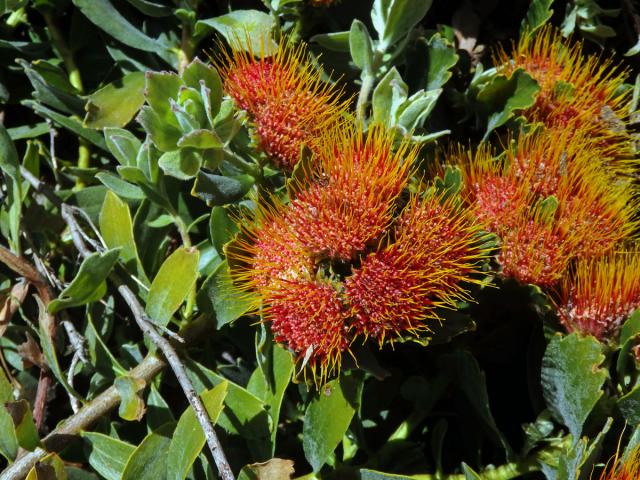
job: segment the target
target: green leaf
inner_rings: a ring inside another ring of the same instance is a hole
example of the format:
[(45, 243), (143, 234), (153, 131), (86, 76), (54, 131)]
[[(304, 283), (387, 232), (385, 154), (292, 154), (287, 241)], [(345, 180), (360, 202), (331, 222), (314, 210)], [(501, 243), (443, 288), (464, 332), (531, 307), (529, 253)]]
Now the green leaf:
[(157, 480), (165, 478), (167, 470), (167, 451), (171, 442), (171, 437), (175, 428), (175, 423), (172, 422), (163, 426), (147, 435), (141, 443), (130, 456), (122, 474), (121, 480)]
[(104, 131), (105, 142), (109, 150), (119, 163), (124, 166), (136, 166), (136, 159), (141, 146), (141, 143), (130, 131), (119, 128), (105, 128)]
[(106, 292), (106, 285), (105, 281), (118, 260), (120, 248), (107, 251), (103, 253), (96, 252), (85, 258), (81, 265), (77, 274), (68, 286), (60, 293), (59, 297), (51, 302), (48, 308), (50, 313), (54, 314), (64, 309), (90, 303), (99, 300)]
[(584, 422), (603, 393), (602, 386), (607, 376), (607, 372), (600, 367), (604, 359), (600, 343), (593, 336), (582, 337), (575, 333), (564, 337), (557, 335), (552, 338), (547, 347), (542, 363), (541, 377), (544, 397), (548, 407), (556, 419), (566, 426), (572, 435), (575, 443), (579, 439)]
[(20, 447), (29, 451), (33, 451), (40, 446), (40, 439), (33, 418), (30, 405), (26, 400), (22, 399), (15, 402), (8, 402), (4, 404), (4, 408), (8, 411), (13, 421), (15, 429), (15, 435)]
[(105, 151), (109, 151), (102, 136), (100, 133), (94, 130), (83, 127), (80, 121), (72, 117), (68, 117), (31, 100), (24, 100), (22, 103), (33, 110), (37, 114), (43, 117), (51, 120), (55, 123), (84, 139)]
[(636, 425), (640, 424), (640, 385), (638, 385), (628, 393), (620, 397), (617, 402), (618, 407), (627, 422), (632, 425)]
[(497, 75), (479, 92), (477, 98), (487, 111), (488, 115), (487, 128), (483, 140), (486, 140), (491, 132), (496, 128), (505, 124), (518, 111), (531, 107), (534, 103), (540, 88), (536, 81), (522, 69), (518, 69), (508, 78), (503, 75)]
[(466, 463), (462, 462), (462, 468), (465, 479), (466, 480), (482, 480), (482, 477), (472, 469)]
[[(264, 402), (244, 388), (229, 381), (228, 391), (225, 401), (225, 409), (221, 412), (218, 424), (230, 434), (240, 435), (246, 443), (253, 455), (258, 460), (268, 459), (272, 450), (270, 438), (271, 434), (270, 419)], [(194, 361), (185, 361), (189, 376), (198, 392), (228, 380)]]
[(213, 130), (196, 129), (181, 137), (177, 145), (182, 148), (185, 147), (191, 147), (199, 149), (220, 149), (224, 146), (221, 140)]
[(425, 90), (439, 89), (447, 82), (452, 75), (450, 69), (455, 66), (459, 58), (456, 52), (455, 46), (452, 45), (438, 34), (436, 34), (428, 40), (428, 57), (427, 80)]
[(367, 29), (366, 25), (356, 18), (352, 23), (349, 35), (349, 46), (352, 59), (355, 65), (360, 69), (372, 74), (373, 72), (372, 66), (373, 60), (373, 47), (372, 40)]
[[(208, 117), (211, 124), (214, 118), (220, 110), (223, 95), (222, 86), (222, 82), (218, 73), (213, 67), (202, 62), (196, 57), (185, 69), (182, 74), (182, 79), (187, 86), (192, 88), (201, 92), (202, 100), (206, 107)], [(204, 83), (204, 90), (202, 83)]]
[(196, 151), (190, 148), (183, 148), (185, 149), (176, 150), (164, 153), (159, 159), (158, 164), (163, 171), (168, 175), (181, 180), (188, 180), (195, 177), (198, 173), (202, 164), (202, 156)]
[[(16, 435), (13, 419), (7, 410), (2, 405), (13, 400), (13, 387), (6, 377), (2, 368), (0, 368), (0, 455), (4, 456), (8, 461), (12, 461), (16, 458), (18, 451), (18, 439)], [(3, 128), (0, 125), (0, 130)]]
[(212, 174), (200, 170), (197, 175), (196, 180), (192, 189), (192, 194), (200, 198), (211, 205), (224, 205), (236, 202), (243, 198), (245, 194), (249, 192), (256, 180), (250, 175), (238, 175), (231, 177)]
[(303, 428), (303, 448), (305, 457), (312, 467), (314, 472), (318, 472), (338, 445), (344, 436), (357, 408), (354, 398), (357, 387), (353, 376), (343, 376), (326, 384), (308, 406), (304, 415)]
[(366, 469), (360, 469), (358, 473), (359, 473), (359, 480), (411, 480), (412, 477), (401, 475), (387, 473)]
[(442, 92), (441, 88), (428, 91), (418, 91), (399, 107), (397, 114), (397, 119), (395, 123), (399, 126), (403, 127), (406, 131), (412, 131), (417, 128), (422, 127), (435, 106), (438, 99)]
[(126, 0), (133, 6), (146, 15), (153, 17), (164, 17), (172, 15), (172, 9), (168, 6), (152, 2), (148, 0)]
[(211, 212), (209, 226), (210, 239), (213, 245), (221, 257), (224, 257), (224, 245), (233, 239), (233, 238), (240, 229), (234, 220), (230, 216), (227, 208), (220, 206), (214, 206)]
[[(181, 416), (179, 420), (169, 447), (167, 454), (168, 467), (166, 476), (167, 480), (181, 480), (185, 479), (192, 465), (204, 446), (206, 439), (192, 407), (190, 405)], [(228, 383), (222, 382), (211, 389), (199, 394), (214, 426), (223, 407), (223, 403), (227, 393)]]
[(324, 48), (331, 51), (346, 53), (350, 53), (350, 31), (346, 31), (342, 32), (334, 32), (323, 34), (318, 34), (311, 37), (310, 41), (317, 43)]
[(120, 396), (119, 415), (122, 419), (129, 421), (139, 421), (143, 416), (145, 412), (145, 405), (143, 400), (140, 395), (140, 391), (145, 387), (145, 383), (143, 379), (138, 379), (128, 376), (122, 376), (115, 379), (114, 385), (118, 391)]
[(25, 479), (26, 480), (67, 480), (67, 475), (65, 469), (64, 463), (58, 455), (54, 453), (50, 453), (43, 458), (30, 470)]
[(17, 182), (21, 181), (21, 177), (19, 173), (19, 160), (17, 151), (7, 131), (4, 126), (0, 124), (0, 169), (8, 175), (15, 181)]
[(45, 122), (42, 122), (31, 125), (23, 125), (7, 129), (10, 137), (13, 141), (24, 139), (28, 139), (38, 137), (49, 133), (50, 129), (48, 124)]
[(122, 127), (129, 123), (144, 103), (144, 88), (145, 80), (143, 72), (132, 72), (122, 78), (107, 85), (88, 96), (85, 106), (86, 114), (83, 124), (88, 128), (99, 129), (106, 127)]
[(83, 101), (78, 95), (79, 92), (69, 83), (67, 76), (60, 67), (44, 60), (35, 60), (32, 64), (20, 59), (15, 60), (24, 70), (35, 91), (33, 96), (40, 103), (70, 115), (80, 114), (82, 111)]
[(184, 86), (184, 82), (176, 73), (170, 72), (159, 72), (147, 71), (145, 74), (145, 84), (144, 95), (147, 102), (160, 117), (162, 119), (170, 122), (173, 126), (177, 126), (176, 120), (171, 111), (170, 99), (176, 100), (179, 95), (180, 88)]
[(508, 442), (504, 436), (500, 431), (493, 417), (490, 406), (485, 375), (481, 370), (477, 360), (468, 352), (460, 350), (453, 353), (448, 363), (452, 364), (455, 369), (458, 381), (456, 383), (464, 394), (476, 414), (482, 421), (492, 434), (495, 443), (502, 446), (507, 452), (511, 452), (511, 448)]
[(408, 94), (408, 87), (395, 67), (392, 67), (389, 71), (380, 81), (373, 92), (373, 122), (388, 125), (394, 125), (396, 113), (402, 104), (407, 100)]
[(140, 265), (138, 269), (139, 260), (135, 241), (133, 233), (133, 227), (132, 220), (128, 205), (119, 198), (114, 192), (109, 191), (106, 195), (99, 219), (99, 225), (101, 234), (108, 248), (120, 248), (120, 259), (130, 268), (137, 273), (141, 280), (147, 279)]
[(219, 329), (225, 325), (234, 321), (243, 315), (255, 308), (256, 300), (250, 296), (247, 292), (240, 291), (234, 284), (230, 275), (227, 262), (223, 261), (210, 275), (203, 284), (197, 295), (197, 305), (200, 310), (210, 315), (215, 315), (217, 328)]
[(116, 10), (109, 0), (73, 0), (73, 2), (90, 21), (115, 39), (132, 48), (149, 52), (156, 53), (167, 48), (166, 44), (159, 40), (151, 38), (139, 30), (134, 26)]
[(135, 450), (135, 446), (104, 434), (85, 431), (80, 434), (84, 441), (86, 451), (88, 451), (87, 458), (91, 466), (100, 476), (106, 480), (120, 480), (126, 464), (130, 456)]
[(143, 106), (137, 116), (137, 120), (147, 132), (153, 143), (159, 150), (165, 152), (177, 149), (177, 144), (183, 133), (175, 126), (171, 124), (167, 124), (154, 109), (148, 106)]
[(201, 20), (196, 23), (195, 30), (195, 36), (202, 36), (214, 29), (224, 36), (228, 43), (235, 47), (239, 47), (252, 52), (261, 56), (275, 51), (277, 46), (271, 37), (271, 31), (274, 25), (274, 21), (271, 15), (257, 10), (236, 10), (229, 13), (213, 18)]
[(271, 433), (272, 443), (272, 450), (271, 455), (275, 454), (276, 438), (278, 427), (280, 423), (280, 411), (285, 392), (290, 383), (294, 371), (295, 363), (292, 354), (279, 345), (273, 343), (272, 339), (268, 339), (272, 347), (268, 353), (271, 357), (267, 363), (267, 370), (265, 373), (260, 366), (256, 368), (250, 379), (248, 386), (249, 391), (263, 400), (269, 407), (269, 412), (272, 422), (272, 429)]
[(147, 197), (141, 188), (128, 182), (113, 174), (110, 172), (104, 171), (96, 174), (96, 178), (111, 191), (124, 198), (135, 200), (141, 200)]
[(55, 345), (53, 342), (54, 340), (49, 333), (54, 330), (52, 324), (55, 320), (55, 317), (47, 312), (47, 306), (45, 306), (40, 297), (36, 296), (35, 298), (38, 306), (38, 318), (40, 342), (43, 354), (47, 364), (54, 376), (69, 394), (80, 400), (82, 399), (69, 384), (66, 377), (59, 364)]
[(178, 309), (194, 286), (198, 275), (198, 269), (199, 253), (197, 249), (181, 247), (177, 249), (164, 261), (152, 283), (147, 297), (146, 312), (155, 323), (164, 326), (168, 324), (171, 317)]
[(380, 41), (379, 49), (384, 52), (391, 46), (404, 37), (421, 21), (431, 7), (432, 0), (374, 0), (371, 16), (374, 27), (378, 33)]
[(554, 0), (532, 0), (529, 6), (529, 8), (525, 17), (522, 21), (520, 31), (521, 35), (531, 35), (548, 21), (552, 17), (554, 10), (550, 8)]

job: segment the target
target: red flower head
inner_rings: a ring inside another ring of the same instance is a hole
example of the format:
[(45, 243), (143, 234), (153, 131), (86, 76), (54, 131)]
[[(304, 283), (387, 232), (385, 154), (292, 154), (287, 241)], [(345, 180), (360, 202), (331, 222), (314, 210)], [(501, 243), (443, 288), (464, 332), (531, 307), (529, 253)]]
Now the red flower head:
[(618, 252), (599, 259), (584, 260), (577, 263), (574, 272), (563, 279), (559, 292), (558, 311), (560, 319), (568, 331), (575, 331), (592, 335), (601, 340), (615, 336), (624, 320), (636, 309), (640, 307), (640, 255), (636, 252)]
[(239, 48), (223, 53), (216, 63), (224, 80), (224, 89), (241, 108), (247, 111), (254, 125), (260, 147), (278, 167), (290, 172), (298, 161), (303, 144), (308, 146), (316, 137), (339, 125), (348, 108), (348, 103), (340, 101), (341, 91), (332, 85), (321, 80), (321, 73), (307, 58), (306, 47), (302, 44), (295, 46), (288, 42), (282, 42), (274, 52), (268, 52), (264, 46), (259, 54)]
[(319, 259), (327, 258), (334, 260), (349, 261), (375, 243), (388, 228), (392, 220), (396, 200), (407, 183), (412, 172), (417, 149), (404, 143), (397, 150), (393, 151), (394, 133), (373, 125), (366, 134), (358, 130), (346, 130), (335, 136), (329, 136), (318, 146), (317, 156), (314, 160), (314, 171), (308, 173), (310, 185), (305, 186), (303, 181), (296, 186), (297, 193), (287, 216), (299, 239), (313, 256)]
[(487, 251), (480, 246), (482, 236), (479, 225), (473, 221), (468, 209), (457, 206), (455, 197), (447, 200), (430, 192), (423, 200), (414, 195), (397, 220), (392, 238), (384, 247), (363, 259), (362, 263), (345, 282), (345, 295), (353, 313), (353, 328), (357, 334), (377, 339), (380, 344), (387, 340), (429, 329), (426, 319), (438, 319), (435, 307), (454, 308), (457, 300), (468, 299), (463, 283), (472, 281), (479, 271), (480, 260), (487, 257)]
[(581, 43), (570, 44), (552, 26), (546, 26), (533, 35), (523, 34), (518, 44), (513, 46), (510, 55), (501, 49), (495, 56), (494, 64), (509, 76), (517, 69), (523, 69), (537, 81), (540, 87), (535, 103), (524, 115), (531, 122), (541, 122), (550, 127), (556, 126), (587, 132), (604, 144), (615, 143), (617, 157), (629, 156), (629, 138), (624, 125), (628, 120), (628, 95), (619, 95), (619, 90), (627, 76), (627, 72), (615, 66), (612, 59), (604, 59), (598, 56), (583, 56)]

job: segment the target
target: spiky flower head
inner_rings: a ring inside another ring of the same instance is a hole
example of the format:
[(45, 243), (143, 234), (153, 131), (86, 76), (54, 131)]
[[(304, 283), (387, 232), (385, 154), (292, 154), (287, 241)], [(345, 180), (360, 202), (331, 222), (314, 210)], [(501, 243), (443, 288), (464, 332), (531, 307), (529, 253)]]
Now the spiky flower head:
[(436, 307), (454, 308), (458, 300), (468, 300), (468, 294), (462, 284), (469, 282), (479, 273), (478, 266), (488, 252), (479, 245), (483, 238), (480, 225), (473, 221), (470, 209), (459, 206), (455, 197), (446, 198), (431, 192), (423, 198), (414, 194), (396, 221), (392, 239), (379, 250), (368, 255), (345, 281), (345, 296), (352, 309), (352, 327), (356, 333), (365, 337), (377, 339), (380, 345), (387, 339), (393, 340), (406, 334), (416, 334), (429, 328), (428, 319), (438, 319)]
[(302, 147), (330, 129), (337, 128), (348, 109), (348, 102), (341, 101), (342, 91), (335, 86), (322, 80), (320, 70), (310, 62), (305, 44), (295, 45), (288, 41), (281, 42), (273, 52), (265, 41), (260, 52), (253, 52), (251, 43), (247, 41), (248, 48), (240, 48), (241, 42), (235, 42), (230, 51), (225, 50), (215, 62), (224, 81), (224, 89), (240, 108), (246, 110), (255, 128), (259, 146), (280, 169), (290, 172), (299, 159)]
[(592, 335), (601, 340), (610, 339), (616, 335), (623, 322), (635, 309), (640, 308), (640, 253), (635, 252), (616, 252), (601, 258), (584, 260), (577, 263), (573, 272), (564, 278), (559, 289), (558, 312), (560, 319), (568, 331), (575, 331)]
[(375, 243), (389, 226), (393, 219), (395, 203), (399, 195), (406, 185), (413, 171), (417, 148), (404, 143), (394, 149), (394, 132), (373, 125), (365, 134), (357, 128), (345, 129), (334, 135), (325, 137), (318, 146), (312, 169), (295, 188), (298, 192), (293, 200), (287, 217), (300, 240), (315, 258), (349, 261)]
[(367, 133), (356, 131), (344, 133), (322, 146), (305, 180), (294, 179), (289, 185), (289, 204), (272, 198), (261, 207), (252, 222), (241, 222), (241, 236), (225, 249), (234, 280), (244, 289), (256, 293), (261, 302), (263, 318), (270, 323), (276, 340), (287, 345), (313, 372), (317, 383), (338, 368), (342, 356), (358, 338), (374, 338), (380, 343), (427, 329), (426, 319), (436, 318), (435, 307), (453, 307), (457, 299), (467, 298), (464, 283), (472, 281), (479, 272), (478, 262), (487, 255), (480, 243), (480, 229), (468, 211), (452, 200), (430, 193), (421, 198), (415, 193), (403, 208), (400, 196), (412, 172), (416, 151), (404, 145), (394, 150), (392, 133), (373, 125)]
[(502, 248), (498, 258), (503, 275), (528, 283), (549, 287), (559, 280), (573, 259), (593, 257), (607, 253), (620, 241), (628, 237), (636, 227), (634, 212), (636, 208), (635, 189), (632, 184), (616, 175), (616, 169), (607, 165), (601, 148), (583, 134), (554, 128), (520, 135), (498, 158), (490, 147), (482, 146), (474, 153), (454, 152), (453, 161), (461, 166), (469, 200), (480, 220), (502, 239)]
[(625, 460), (617, 454), (602, 472), (598, 480), (637, 480), (640, 476), (640, 448), (636, 446), (629, 454)]
[(626, 71), (614, 64), (613, 60), (594, 55), (589, 56), (583, 55), (583, 48), (580, 42), (573, 43), (564, 39), (559, 31), (548, 25), (533, 34), (524, 33), (508, 54), (501, 48), (494, 57), (494, 64), (509, 76), (518, 69), (523, 69), (537, 81), (540, 87), (535, 103), (524, 115), (531, 122), (541, 122), (550, 127), (560, 127), (586, 131), (605, 144), (614, 142), (617, 150), (624, 150), (628, 154), (628, 137), (625, 126), (628, 120), (627, 106), (629, 97), (620, 93), (620, 88), (628, 75)]

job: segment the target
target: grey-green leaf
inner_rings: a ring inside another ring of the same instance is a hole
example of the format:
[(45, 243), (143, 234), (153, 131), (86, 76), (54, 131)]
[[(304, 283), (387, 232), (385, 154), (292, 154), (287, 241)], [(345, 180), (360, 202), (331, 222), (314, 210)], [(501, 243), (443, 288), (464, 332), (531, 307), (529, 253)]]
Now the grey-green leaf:
[(602, 386), (607, 376), (607, 372), (601, 367), (604, 357), (600, 343), (593, 336), (583, 337), (578, 334), (574, 333), (564, 337), (557, 335), (552, 338), (547, 347), (542, 364), (541, 376), (544, 397), (548, 407), (556, 419), (564, 424), (569, 430), (575, 442), (579, 439), (584, 422), (603, 393)]

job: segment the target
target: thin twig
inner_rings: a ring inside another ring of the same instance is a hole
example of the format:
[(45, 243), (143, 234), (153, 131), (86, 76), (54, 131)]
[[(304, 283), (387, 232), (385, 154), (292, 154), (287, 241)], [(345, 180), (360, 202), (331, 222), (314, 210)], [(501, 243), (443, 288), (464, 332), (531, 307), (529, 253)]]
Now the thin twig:
[[(67, 382), (71, 388), (74, 388), (73, 382), (74, 384), (75, 369), (80, 359), (79, 351), (75, 351), (72, 358), (67, 375)], [(73, 412), (76, 413), (78, 412), (81, 406), (79, 400), (73, 395), (69, 394), (69, 398), (71, 407)]]
[[(224, 453), (210, 418), (187, 373), (185, 367), (171, 343), (158, 332), (153, 321), (149, 319), (133, 291), (113, 272), (111, 278), (120, 294), (127, 304), (132, 312), (135, 320), (139, 327), (161, 351), (170, 365), (202, 428), (209, 447), (221, 477), (224, 480), (236, 480)], [(83, 257), (87, 257), (92, 254), (85, 244), (83, 236), (73, 214), (73, 209), (64, 203), (61, 208), (61, 213), (69, 228), (74, 244)]]

